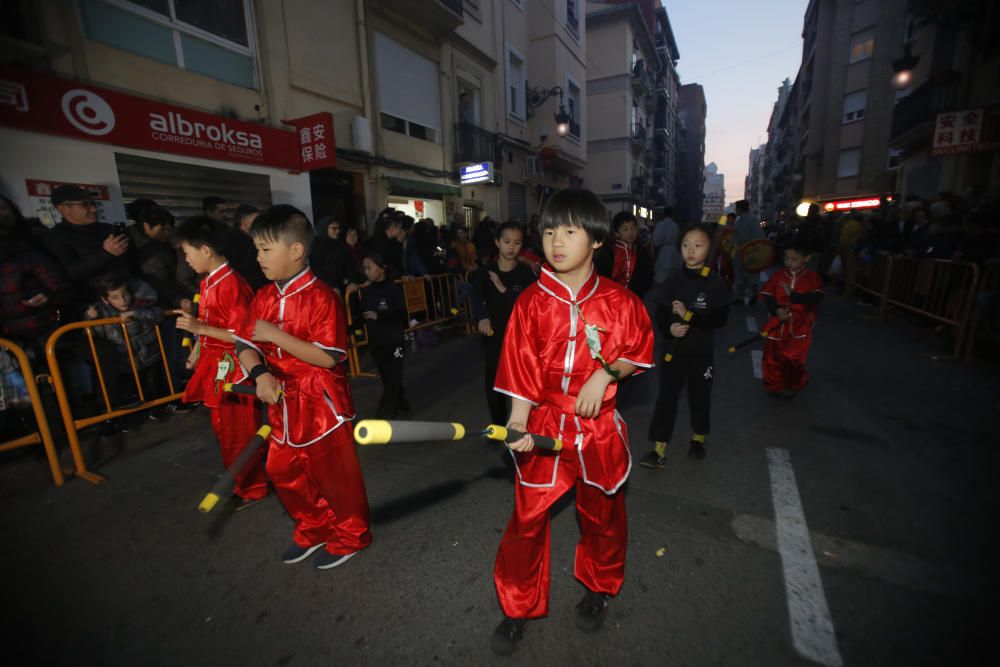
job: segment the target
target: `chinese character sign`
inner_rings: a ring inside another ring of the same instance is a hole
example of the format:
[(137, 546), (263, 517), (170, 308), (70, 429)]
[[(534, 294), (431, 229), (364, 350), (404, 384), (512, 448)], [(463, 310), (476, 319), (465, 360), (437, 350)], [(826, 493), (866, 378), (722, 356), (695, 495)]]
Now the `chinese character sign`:
[(977, 151), (987, 149), (981, 145), (984, 112), (983, 108), (962, 111), (943, 113), (937, 115), (932, 141), (932, 155), (936, 156)]
[(295, 127), (298, 135), (301, 166), (301, 171), (308, 171), (324, 168), (334, 168), (336, 164), (336, 149), (332, 114), (328, 112), (323, 112), (301, 118), (282, 121)]

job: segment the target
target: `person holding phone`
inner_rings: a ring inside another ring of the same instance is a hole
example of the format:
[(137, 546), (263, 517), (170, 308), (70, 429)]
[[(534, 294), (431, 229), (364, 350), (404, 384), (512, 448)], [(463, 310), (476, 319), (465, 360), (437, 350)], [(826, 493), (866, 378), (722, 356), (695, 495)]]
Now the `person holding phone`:
[(130, 274), (129, 259), (130, 245), (122, 222), (119, 228), (110, 224), (98, 222), (98, 205), (94, 198), (99, 194), (75, 185), (62, 185), (52, 190), (50, 199), (62, 218), (45, 237), (45, 245), (58, 262), (72, 283), (75, 291), (75, 303), (81, 306), (96, 301), (98, 297), (89, 281), (99, 275), (111, 272)]

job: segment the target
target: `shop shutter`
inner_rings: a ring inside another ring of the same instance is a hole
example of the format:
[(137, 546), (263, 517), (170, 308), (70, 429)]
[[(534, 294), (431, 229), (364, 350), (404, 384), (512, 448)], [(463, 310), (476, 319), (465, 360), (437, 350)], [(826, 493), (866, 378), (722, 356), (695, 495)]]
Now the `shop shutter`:
[(526, 213), (526, 194), (524, 185), (516, 183), (509, 183), (508, 190), (508, 199), (509, 219), (517, 218), (522, 224), (526, 224), (528, 221)]
[(126, 204), (140, 198), (152, 199), (173, 213), (178, 222), (202, 213), (202, 199), (209, 196), (217, 196), (224, 199), (234, 207), (241, 203), (251, 204), (262, 209), (271, 205), (271, 188), (269, 175), (193, 165), (116, 153), (116, 160), (123, 200)]

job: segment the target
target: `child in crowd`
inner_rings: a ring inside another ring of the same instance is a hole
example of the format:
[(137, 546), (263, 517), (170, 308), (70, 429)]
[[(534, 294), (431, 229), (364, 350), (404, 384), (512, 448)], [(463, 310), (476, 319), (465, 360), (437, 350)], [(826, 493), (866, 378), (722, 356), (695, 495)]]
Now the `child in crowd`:
[(410, 407), (405, 397), (403, 387), (404, 345), (404, 334), (407, 323), (407, 311), (403, 288), (387, 278), (386, 268), (379, 253), (370, 251), (361, 264), (368, 283), (362, 290), (358, 307), (366, 328), (369, 347), (375, 360), (383, 387), (383, 392), (375, 415), (380, 419), (395, 419), (400, 411), (408, 412)]
[[(155, 305), (158, 297), (152, 287), (144, 281), (131, 279), (125, 273), (108, 273), (97, 276), (90, 282), (101, 299), (87, 308), (85, 319), (121, 318), (126, 321), (127, 340), (120, 325), (104, 325), (95, 327), (94, 333), (108, 340), (120, 354), (112, 362), (112, 373), (105, 370), (102, 374), (107, 382), (113, 406), (118, 408), (135, 403), (140, 400), (129, 360), (129, 346), (142, 388), (143, 398), (148, 400), (166, 395), (164, 383), (165, 372), (156, 327), (163, 317), (163, 310)], [(150, 412), (150, 419), (160, 419), (160, 411)]]
[(601, 275), (608, 277), (629, 289), (641, 297), (650, 286), (653, 276), (651, 257), (645, 247), (637, 244), (639, 229), (636, 217), (629, 212), (621, 211), (614, 216), (611, 223), (616, 238), (613, 246), (605, 247), (598, 254), (595, 263)]
[(355, 413), (344, 364), (347, 346), (346, 318), (341, 298), (309, 269), (307, 260), (314, 229), (302, 211), (288, 205), (275, 205), (262, 212), (250, 227), (261, 269), (271, 283), (259, 289), (251, 305), (250, 314), (234, 336), (239, 360), (255, 383), (258, 398), (270, 405), (269, 418), (272, 428), (266, 470), (278, 496), (295, 523), (293, 543), (282, 555), (283, 563), (298, 563), (320, 550), (314, 564), (320, 570), (341, 565), (370, 544), (369, 507), (353, 437), (352, 421)]
[(482, 336), (485, 367), (485, 388), (491, 423), (503, 424), (507, 414), (506, 398), (494, 390), (494, 382), (500, 358), (503, 341), (515, 301), (522, 291), (535, 282), (537, 277), (528, 264), (517, 259), (522, 247), (524, 234), (520, 226), (508, 220), (497, 228), (495, 242), (498, 252), (497, 259), (479, 268), (473, 282), (474, 286), (473, 312), (478, 322), (478, 331)]
[[(187, 263), (196, 273), (205, 275), (200, 284), (200, 305), (197, 319), (182, 309), (178, 311), (177, 328), (195, 334), (199, 340), (192, 347), (186, 366), (194, 372), (186, 387), (182, 401), (189, 403), (202, 402), (210, 411), (212, 428), (220, 447), (223, 465), (228, 468), (259, 427), (258, 411), (251, 396), (223, 392), (223, 384), (243, 382), (248, 376), (235, 358), (234, 333), (249, 316), (253, 290), (244, 278), (230, 266), (225, 255), (228, 231), (226, 226), (207, 217), (199, 216), (188, 220), (177, 228), (176, 234)], [(247, 464), (234, 480), (234, 494), (238, 499), (237, 510), (250, 506), (267, 496), (268, 490), (261, 459), (257, 457)]]
[[(494, 388), (512, 397), (512, 408), (507, 428), (527, 434), (509, 445), (516, 465), (515, 506), (498, 551), (493, 577), (504, 618), (493, 634), (490, 648), (500, 655), (510, 655), (517, 647), (527, 620), (547, 616), (550, 568), (550, 507), (569, 490), (575, 488), (581, 536), (576, 552), (575, 573), (586, 592), (576, 611), (576, 626), (583, 632), (596, 632), (603, 623), (609, 598), (617, 594), (623, 584), (627, 539), (625, 499), (621, 490), (631, 466), (625, 424), (615, 409), (616, 382), (652, 364), (653, 335), (646, 309), (636, 296), (613, 281), (600, 278), (592, 265), (594, 253), (611, 233), (607, 213), (600, 199), (590, 191), (565, 189), (550, 197), (540, 219), (544, 253), (548, 261), (538, 281), (527, 288), (515, 302), (503, 346)], [(531, 433), (559, 439), (565, 444), (560, 452), (536, 450)]]
[(666, 450), (673, 432), (681, 390), (687, 384), (692, 432), (688, 455), (699, 460), (706, 456), (705, 443), (710, 430), (710, 411), (714, 364), (714, 330), (725, 326), (728, 319), (730, 294), (721, 276), (716, 271), (703, 275), (711, 251), (710, 227), (697, 223), (682, 233), (680, 248), (684, 267), (665, 281), (656, 301), (655, 320), (662, 333), (670, 359), (660, 360), (659, 389), (649, 432), (655, 447), (640, 460), (640, 465), (649, 468), (662, 468), (666, 463)]
[(764, 386), (770, 396), (784, 399), (791, 398), (808, 384), (808, 376), (805, 363), (811, 343), (816, 308), (824, 296), (822, 278), (814, 271), (806, 267), (810, 255), (801, 242), (794, 242), (784, 250), (784, 269), (774, 273), (760, 292), (771, 318), (764, 328), (768, 333), (764, 351), (762, 366)]
[(457, 226), (454, 231), (455, 237), (452, 246), (456, 252), (458, 259), (461, 272), (467, 272), (476, 270), (477, 266), (477, 256), (476, 247), (469, 238), (469, 232), (467, 228), (463, 226)]

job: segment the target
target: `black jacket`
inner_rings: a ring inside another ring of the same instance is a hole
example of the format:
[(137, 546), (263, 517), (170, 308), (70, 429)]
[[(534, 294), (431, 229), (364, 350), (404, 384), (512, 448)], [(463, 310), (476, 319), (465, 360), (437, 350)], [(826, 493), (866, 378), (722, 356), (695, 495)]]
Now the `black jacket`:
[[(401, 346), (404, 341), (404, 331), (407, 325), (407, 312), (403, 288), (388, 278), (380, 282), (374, 282), (363, 288), (354, 321), (358, 323), (365, 323), (369, 344), (373, 346)], [(375, 311), (378, 316), (375, 320), (363, 320), (362, 313), (366, 311)]]
[[(635, 294), (642, 297), (652, 284), (654, 273), (653, 261), (645, 246), (637, 242), (635, 248), (636, 266), (628, 287)], [(608, 238), (595, 256), (594, 265), (600, 275), (611, 279), (614, 269), (615, 243), (614, 238)]]
[(182, 298), (192, 299), (192, 294), (178, 282), (178, 252), (170, 243), (154, 240), (145, 233), (140, 224), (130, 226), (127, 231), (133, 251), (131, 259), (134, 263), (132, 267), (134, 275), (139, 276), (153, 287), (157, 294), (161, 305), (173, 307), (177, 306)]
[(257, 261), (257, 251), (252, 239), (237, 228), (229, 230), (227, 237), (227, 246), (225, 255), (231, 267), (247, 281), (255, 292), (269, 282), (263, 273)]
[(64, 221), (57, 224), (43, 237), (46, 248), (56, 259), (60, 267), (72, 282), (76, 295), (76, 302), (82, 311), (86, 304), (96, 300), (97, 296), (88, 281), (104, 273), (115, 271), (130, 274), (130, 259), (134, 250), (131, 246), (127, 252), (120, 256), (114, 256), (104, 250), (103, 245), (106, 238), (114, 233), (113, 225), (103, 223), (95, 223), (87, 225), (75, 225)]
[(310, 267), (319, 278), (338, 291), (342, 293), (347, 282), (363, 283), (363, 279), (354, 268), (346, 243), (334, 239), (321, 237), (314, 240), (310, 256)]
[[(519, 261), (511, 271), (501, 271), (496, 261), (479, 268), (473, 278), (473, 283), (476, 293), (472, 298), (473, 306), (473, 314), (477, 321), (489, 317), (494, 334), (494, 340), (501, 344), (511, 316), (515, 300), (522, 291), (536, 281), (537, 277), (526, 263)], [(507, 289), (505, 293), (500, 293), (489, 278), (489, 271), (495, 272)]]
[(714, 344), (714, 329), (723, 327), (727, 323), (731, 295), (720, 275), (713, 271), (706, 277), (702, 277), (699, 271), (685, 268), (671, 275), (664, 283), (656, 301), (655, 320), (667, 341), (675, 340), (670, 331), (670, 324), (686, 322), (672, 311), (672, 301), (680, 300), (691, 313), (690, 328), (687, 333), (676, 345), (673, 354), (712, 355)]

